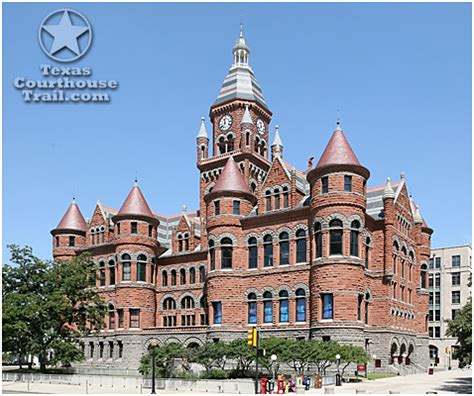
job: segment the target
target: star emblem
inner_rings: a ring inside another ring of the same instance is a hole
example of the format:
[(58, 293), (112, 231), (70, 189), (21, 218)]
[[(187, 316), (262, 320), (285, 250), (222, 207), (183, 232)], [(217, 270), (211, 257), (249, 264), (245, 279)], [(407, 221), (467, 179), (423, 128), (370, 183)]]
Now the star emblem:
[[(57, 61), (68, 62), (75, 60), (82, 56), (88, 49), (90, 44), (92, 31), (87, 19), (77, 12), (72, 10), (57, 10), (46, 17), (40, 28), (40, 43), (46, 54)], [(79, 40), (85, 33), (89, 33), (89, 39), (87, 44), (84, 49), (81, 50)], [(44, 38), (42, 35), (43, 31), (54, 39), (53, 40), (49, 50), (45, 46)], [(62, 14), (59, 24), (47, 24), (50, 18), (58, 14)], [(75, 25), (71, 18), (71, 14), (75, 15), (83, 21), (85, 25)], [(69, 50), (75, 56), (64, 57), (65, 53), (59, 53), (65, 49)]]

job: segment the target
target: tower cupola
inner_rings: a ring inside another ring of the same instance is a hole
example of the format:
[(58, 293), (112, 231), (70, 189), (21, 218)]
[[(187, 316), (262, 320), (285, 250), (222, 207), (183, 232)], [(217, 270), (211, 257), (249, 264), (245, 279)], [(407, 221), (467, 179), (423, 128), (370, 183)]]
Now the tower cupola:
[(275, 133), (272, 145), (271, 144), (272, 162), (277, 156), (282, 157), (283, 151), (283, 144), (280, 135), (279, 131), (279, 127), (278, 124), (275, 128)]

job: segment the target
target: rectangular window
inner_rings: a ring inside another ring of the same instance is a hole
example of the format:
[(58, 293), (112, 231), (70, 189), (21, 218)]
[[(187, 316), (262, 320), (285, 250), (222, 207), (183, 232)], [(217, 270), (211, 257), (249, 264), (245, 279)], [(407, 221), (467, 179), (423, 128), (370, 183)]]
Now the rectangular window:
[(429, 316), (428, 320), (431, 321), (435, 320), (434, 319), (434, 312), (433, 310), (429, 310)]
[(438, 326), (434, 328), (435, 332), (434, 331), (434, 336), (435, 338), (439, 338), (441, 337), (441, 333), (440, 329), (441, 331), (440, 326), (439, 328)]
[(452, 286), (460, 286), (461, 282), (461, 273), (459, 272), (455, 272), (451, 274), (452, 276)]
[(433, 276), (431, 273), (429, 276), (429, 286), (431, 289), (434, 285), (434, 281)]
[(362, 311), (363, 295), (358, 295), (358, 304), (357, 319), (360, 320), (361, 320)]
[(123, 281), (130, 281), (131, 279), (131, 263), (129, 262), (124, 262), (123, 265)]
[(452, 304), (460, 304), (461, 296), (461, 292), (459, 291), (452, 291), (452, 298), (451, 300)]
[(321, 185), (322, 193), (328, 193), (328, 177), (326, 176), (321, 178)]
[(435, 292), (435, 305), (439, 306), (440, 304), (440, 292)]
[(123, 345), (122, 341), (118, 341), (118, 357), (121, 358), (123, 357)]
[(434, 321), (440, 321), (441, 319), (440, 310), (438, 309), (434, 311)]
[(459, 255), (455, 255), (453, 256), (452, 257), (452, 267), (460, 267), (461, 265), (461, 256)]
[(138, 277), (137, 281), (140, 281), (145, 282), (146, 280), (146, 263), (139, 262), (138, 265)]
[(131, 222), (131, 234), (137, 234), (137, 222)]
[(454, 320), (458, 311), (458, 309), (452, 309), (451, 312), (452, 318), (450, 319)]
[(435, 268), (437, 269), (441, 268), (441, 259), (440, 257), (436, 257), (435, 260)]
[(74, 247), (75, 245), (75, 237), (73, 236), (69, 236), (69, 247)]
[(207, 315), (205, 314), (200, 314), (200, 321), (201, 325), (207, 325), (208, 323), (207, 319)]
[(154, 226), (150, 225), (148, 227), (148, 236), (151, 238), (153, 234), (153, 227)]
[(215, 211), (215, 215), (220, 215), (220, 201), (215, 201), (214, 203)]
[(58, 236), (56, 236), (55, 239), (56, 247), (59, 247), (60, 245), (60, 240)]
[(431, 258), (429, 260), (429, 268), (432, 269), (434, 268), (434, 260), (435, 259)]
[(440, 274), (436, 274), (435, 277), (435, 287), (437, 288), (441, 287), (440, 286), (441, 281)]
[(130, 309), (130, 328), (139, 328), (140, 326), (140, 309)]
[(90, 354), (90, 358), (93, 359), (94, 355), (94, 344), (93, 342), (89, 342), (89, 348)]
[[(280, 316), (279, 321), (284, 323), (289, 322), (289, 301), (286, 299), (284, 299), (280, 301)], [(298, 307), (298, 301), (297, 303), (297, 309)]]
[(104, 348), (104, 344), (103, 342), (99, 342), (99, 358), (102, 359), (103, 357)]
[(273, 302), (271, 301), (264, 301), (264, 323), (272, 323), (273, 321)]
[(322, 341), (325, 342), (329, 342), (331, 341), (331, 337), (329, 336), (322, 336)]
[(115, 285), (115, 266), (110, 266), (109, 269), (109, 275), (110, 277), (109, 282), (111, 286), (114, 285)]
[(270, 211), (271, 209), (271, 195), (270, 197), (267, 193), (266, 200), (266, 211)]
[(222, 303), (220, 302), (213, 302), (212, 305), (213, 305), (214, 317), (214, 324), (221, 324), (222, 322)]
[(114, 345), (113, 341), (109, 341), (109, 358), (113, 358), (114, 356)]
[(236, 215), (240, 215), (240, 201), (235, 200), (234, 202), (233, 200), (233, 214)]
[(255, 302), (249, 302), (248, 305), (248, 323), (253, 324), (257, 322), (257, 303)]
[(352, 176), (350, 176), (346, 175), (345, 177), (344, 175), (344, 191), (349, 192), (353, 191), (352, 190)]
[(331, 294), (323, 294), (322, 297), (322, 306), (323, 304), (322, 317), (324, 319), (333, 319), (333, 295)]
[(99, 272), (100, 284), (101, 287), (104, 287), (106, 284), (106, 280), (105, 269), (101, 269)]
[(433, 327), (429, 327), (428, 331), (429, 333), (429, 337), (432, 338), (433, 338)]
[(113, 311), (109, 311), (109, 329), (115, 329), (115, 312)]
[(118, 328), (124, 328), (124, 313), (123, 309), (117, 309), (118, 321)]
[(120, 235), (120, 223), (118, 223), (117, 226), (117, 234)]

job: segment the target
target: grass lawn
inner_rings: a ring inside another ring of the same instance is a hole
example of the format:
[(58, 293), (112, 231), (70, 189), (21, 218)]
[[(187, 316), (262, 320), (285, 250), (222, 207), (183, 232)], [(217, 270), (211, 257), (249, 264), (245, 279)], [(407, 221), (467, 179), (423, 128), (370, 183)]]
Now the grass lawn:
[(393, 377), (395, 376), (395, 374), (383, 373), (369, 373), (368, 375), (368, 379), (370, 380), (374, 380), (379, 379)]

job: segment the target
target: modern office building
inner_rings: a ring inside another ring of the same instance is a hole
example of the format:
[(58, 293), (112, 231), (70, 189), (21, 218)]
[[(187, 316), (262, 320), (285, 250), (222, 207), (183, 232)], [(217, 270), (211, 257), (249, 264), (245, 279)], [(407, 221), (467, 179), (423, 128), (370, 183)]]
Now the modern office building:
[(471, 289), (468, 285), (471, 268), (471, 246), (467, 245), (456, 246), (432, 249), (429, 264), (429, 325), (428, 329), (430, 338), (430, 360), (433, 365), (444, 368), (457, 367), (459, 363), (452, 358), (453, 349), (457, 348), (457, 339), (445, 335), (447, 328), (446, 321), (454, 318), (458, 310), (466, 304), (471, 294)]

